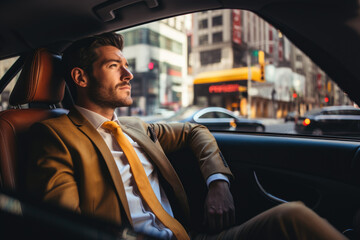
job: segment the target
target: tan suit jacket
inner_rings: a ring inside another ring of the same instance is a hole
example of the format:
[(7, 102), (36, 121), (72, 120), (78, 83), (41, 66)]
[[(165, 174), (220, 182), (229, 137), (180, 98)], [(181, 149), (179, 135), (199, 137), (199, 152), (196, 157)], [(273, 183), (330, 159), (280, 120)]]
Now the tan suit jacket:
[[(41, 197), (45, 201), (54, 203), (82, 213), (93, 215), (121, 224), (132, 222), (121, 177), (110, 150), (98, 132), (89, 121), (84, 118), (76, 109), (72, 109), (68, 114), (33, 125), (31, 131), (33, 140), (30, 157), (30, 164), (27, 183), (29, 192)], [(185, 226), (189, 216), (189, 209), (185, 192), (179, 178), (166, 155), (183, 147), (188, 146), (193, 150), (198, 160), (204, 179), (214, 173), (221, 173), (231, 176), (231, 172), (222, 158), (215, 139), (205, 127), (189, 123), (159, 124), (148, 124), (135, 117), (121, 117), (119, 121), (124, 132), (140, 145), (148, 155), (162, 177), (170, 187), (170, 191), (166, 194), (173, 194), (176, 203), (171, 202), (172, 206), (178, 206), (183, 216), (176, 216)]]

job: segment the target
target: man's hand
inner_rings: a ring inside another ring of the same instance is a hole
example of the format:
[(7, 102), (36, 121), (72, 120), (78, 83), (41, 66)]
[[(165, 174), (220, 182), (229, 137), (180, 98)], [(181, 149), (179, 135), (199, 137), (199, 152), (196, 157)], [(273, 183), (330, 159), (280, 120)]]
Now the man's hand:
[(233, 225), (235, 222), (235, 209), (232, 195), (229, 189), (228, 183), (222, 180), (218, 180), (210, 183), (208, 193), (205, 202), (205, 207), (204, 211), (205, 215), (204, 217), (205, 223), (211, 232), (218, 232)]

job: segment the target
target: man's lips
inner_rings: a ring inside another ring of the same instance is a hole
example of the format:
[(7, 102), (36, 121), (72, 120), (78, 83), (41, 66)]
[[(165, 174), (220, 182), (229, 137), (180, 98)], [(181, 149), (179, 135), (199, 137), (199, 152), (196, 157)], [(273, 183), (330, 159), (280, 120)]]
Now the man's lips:
[(116, 86), (121, 90), (131, 90), (131, 85), (129, 84), (125, 84), (127, 85), (122, 85)]
[(122, 87), (118, 87), (122, 90), (131, 90), (131, 87), (129, 86), (124, 86)]

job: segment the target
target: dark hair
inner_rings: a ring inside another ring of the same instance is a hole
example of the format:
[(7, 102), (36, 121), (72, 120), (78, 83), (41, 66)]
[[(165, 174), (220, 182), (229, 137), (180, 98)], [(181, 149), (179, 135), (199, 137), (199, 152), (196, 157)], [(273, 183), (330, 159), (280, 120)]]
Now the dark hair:
[(92, 75), (92, 64), (96, 61), (98, 57), (95, 51), (96, 48), (103, 46), (112, 46), (116, 47), (121, 50), (123, 50), (124, 41), (122, 35), (115, 33), (106, 33), (97, 35), (79, 40), (73, 43), (64, 51), (62, 59), (63, 63), (65, 80), (69, 88), (71, 95), (76, 102), (77, 96), (76, 85), (73, 80), (71, 76), (71, 72), (73, 68), (78, 67), (84, 70), (88, 75)]

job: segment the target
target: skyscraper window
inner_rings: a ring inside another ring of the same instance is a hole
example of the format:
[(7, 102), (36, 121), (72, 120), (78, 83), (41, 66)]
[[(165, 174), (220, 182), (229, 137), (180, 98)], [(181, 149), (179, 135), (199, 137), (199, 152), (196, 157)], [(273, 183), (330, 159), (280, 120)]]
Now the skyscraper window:
[(211, 50), (200, 52), (200, 59), (201, 65), (207, 65), (209, 64), (221, 62), (221, 49), (214, 49), (216, 50)]
[(208, 35), (206, 34), (207, 35), (203, 35), (199, 36), (199, 45), (204, 45), (208, 44), (209, 40), (208, 42)]
[(215, 32), (217, 33), (213, 33), (213, 41), (212, 39), (213, 43), (218, 43), (223, 41), (223, 33), (221, 32)]
[(199, 21), (199, 29), (203, 29), (208, 28), (208, 20), (207, 19), (203, 19)]
[(214, 16), (212, 19), (212, 26), (219, 26), (223, 25), (223, 16), (221, 15), (217, 16)]

